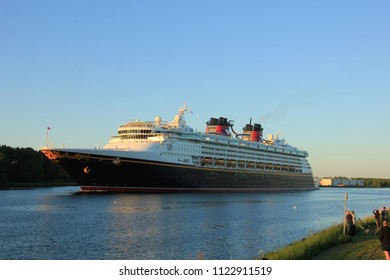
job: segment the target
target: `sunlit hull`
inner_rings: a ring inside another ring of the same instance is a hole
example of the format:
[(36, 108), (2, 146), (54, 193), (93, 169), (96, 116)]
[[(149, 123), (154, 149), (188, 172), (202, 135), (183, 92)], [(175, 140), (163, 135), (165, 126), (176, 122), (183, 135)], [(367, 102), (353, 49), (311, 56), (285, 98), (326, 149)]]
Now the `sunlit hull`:
[(315, 190), (312, 174), (297, 174), (274, 172), (223, 169), (191, 166), (169, 163), (104, 155), (83, 153), (79, 151), (46, 149), (42, 151), (47, 157), (60, 164), (73, 180), (85, 191), (132, 192), (248, 192), (271, 191)]

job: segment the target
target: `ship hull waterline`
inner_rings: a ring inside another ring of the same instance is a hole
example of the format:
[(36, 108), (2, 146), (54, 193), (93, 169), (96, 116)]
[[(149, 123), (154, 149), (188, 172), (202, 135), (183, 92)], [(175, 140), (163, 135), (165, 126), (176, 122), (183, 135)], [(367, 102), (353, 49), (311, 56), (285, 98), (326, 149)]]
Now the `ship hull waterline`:
[(270, 192), (316, 190), (312, 174), (286, 173), (269, 171), (226, 169), (195, 166), (129, 158), (120, 158), (104, 155), (95, 155), (65, 152), (58, 150), (44, 150), (43, 153), (50, 158), (55, 158), (53, 161), (59, 164), (80, 187), (82, 191), (101, 192), (169, 192), (173, 193), (182, 192)]

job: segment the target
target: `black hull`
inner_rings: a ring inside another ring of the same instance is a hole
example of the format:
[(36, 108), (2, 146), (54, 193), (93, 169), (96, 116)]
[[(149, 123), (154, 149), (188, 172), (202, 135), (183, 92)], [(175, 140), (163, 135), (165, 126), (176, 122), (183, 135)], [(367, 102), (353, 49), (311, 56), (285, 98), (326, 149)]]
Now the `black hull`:
[(305, 174), (240, 170), (222, 169), (199, 167), (158, 162), (146, 161), (131, 159), (117, 158), (106, 156), (97, 156), (47, 150), (43, 151), (48, 158), (59, 163), (72, 179), (80, 185), (82, 190), (89, 191), (132, 192), (246, 192), (316, 190), (312, 174)]

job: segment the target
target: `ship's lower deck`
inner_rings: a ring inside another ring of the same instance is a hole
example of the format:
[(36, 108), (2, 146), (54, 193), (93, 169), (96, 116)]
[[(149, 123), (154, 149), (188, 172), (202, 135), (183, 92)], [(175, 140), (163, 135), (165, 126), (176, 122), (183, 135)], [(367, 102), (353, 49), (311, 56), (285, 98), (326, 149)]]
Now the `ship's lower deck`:
[[(311, 190), (316, 189), (312, 174), (305, 174), (282, 172), (273, 172), (255, 171), (209, 168), (148, 161), (101, 156), (94, 156), (55, 151), (54, 158), (80, 186), (82, 190), (89, 191), (134, 192), (243, 192), (276, 191)], [(46, 155), (52, 151), (45, 150)]]

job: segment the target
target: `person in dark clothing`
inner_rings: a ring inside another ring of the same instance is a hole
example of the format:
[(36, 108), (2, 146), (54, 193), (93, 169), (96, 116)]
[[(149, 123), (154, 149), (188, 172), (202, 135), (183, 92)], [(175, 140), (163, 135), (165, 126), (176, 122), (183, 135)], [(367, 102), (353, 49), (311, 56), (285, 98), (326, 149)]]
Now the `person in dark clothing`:
[(347, 223), (347, 234), (351, 236), (353, 235), (353, 218), (350, 212), (351, 211), (346, 211), (346, 214), (345, 219)]
[(388, 216), (388, 210), (387, 212), (386, 207), (383, 207), (382, 211), (381, 212), (382, 222), (386, 220), (387, 222)]
[(350, 213), (352, 217), (352, 222), (351, 231), (351, 235), (355, 235), (356, 233), (356, 217), (354, 211), (350, 211)]
[(374, 209), (373, 212), (376, 224), (376, 233), (379, 232), (380, 228), (380, 214), (378, 209)]
[(383, 225), (381, 229), (378, 234), (379, 239), (381, 242), (381, 248), (384, 252), (384, 254), (386, 258), (386, 260), (390, 260), (390, 230), (388, 227), (388, 223), (385, 219), (383, 222)]

